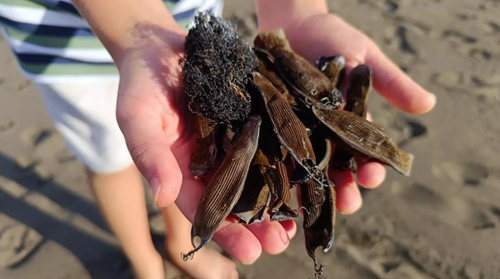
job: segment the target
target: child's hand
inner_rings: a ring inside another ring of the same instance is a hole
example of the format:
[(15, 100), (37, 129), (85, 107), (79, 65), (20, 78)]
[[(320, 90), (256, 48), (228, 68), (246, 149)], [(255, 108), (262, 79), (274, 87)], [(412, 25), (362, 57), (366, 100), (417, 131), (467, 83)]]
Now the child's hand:
[[(128, 147), (136, 164), (141, 172), (150, 183), (158, 206), (165, 207), (175, 202), (186, 217), (192, 222), (200, 198), (205, 187), (199, 180), (195, 180), (189, 171), (190, 158), (195, 139), (185, 96), (179, 89), (180, 79), (179, 75), (180, 69), (178, 62), (183, 50), (185, 31), (179, 30), (174, 32), (151, 25), (139, 26), (133, 31), (138, 40), (137, 47), (126, 51), (118, 64), (121, 76), (117, 109), (117, 119), (126, 139)], [(272, 254), (279, 253), (286, 249), (290, 238), (295, 234), (296, 227), (294, 222), (279, 223), (268, 221), (248, 227), (226, 221), (213, 238), (224, 250), (243, 263), (252, 263), (258, 258), (263, 250)]]
[[(179, 91), (180, 79), (179, 75), (180, 69), (178, 62), (183, 50), (185, 31), (170, 31), (158, 27), (145, 25), (137, 27), (133, 32), (138, 40), (137, 47), (126, 51), (118, 60), (121, 77), (117, 111), (118, 122), (124, 134), (130, 151), (136, 164), (151, 185), (157, 199), (157, 206), (165, 207), (175, 202), (189, 220), (193, 221), (198, 201), (202, 194), (205, 186), (190, 174), (189, 169), (190, 156), (194, 142), (185, 95)], [(369, 64), (373, 72), (375, 89), (392, 104), (401, 109), (410, 113), (425, 113), (435, 105), (435, 98), (411, 80), (384, 56), (371, 40), (335, 16), (324, 14), (311, 17), (285, 29), (293, 49), (313, 62), (320, 56), (342, 55), (346, 58), (348, 70), (360, 64)], [(288, 237), (292, 237), (296, 231), (295, 222), (276, 223), (265, 222), (247, 227), (227, 222), (220, 228), (213, 239), (226, 251), (238, 260), (245, 263), (252, 263), (258, 258), (263, 250), (271, 254), (281, 253), (288, 245)], [(331, 178), (337, 186), (337, 208), (344, 213), (352, 213), (361, 207), (362, 199), (351, 174), (331, 174)], [(385, 179), (385, 169), (378, 163), (365, 163), (358, 167), (358, 182), (366, 188), (375, 188)]]
[[(328, 56), (341, 55), (346, 58), (347, 73), (360, 64), (368, 64), (372, 69), (374, 88), (379, 93), (390, 103), (405, 112), (418, 114), (427, 112), (433, 108), (436, 102), (435, 96), (426, 91), (414, 82), (386, 57), (376, 45), (370, 39), (335, 15), (323, 13), (311, 16), (305, 20), (292, 22), (288, 27), (284, 28), (287, 36), (294, 51), (307, 58), (311, 63), (315, 63), (319, 56)], [(347, 172), (341, 173), (332, 172), (329, 177), (336, 184), (337, 194), (337, 209), (342, 212), (348, 214), (352, 213), (359, 209), (362, 203), (362, 198), (351, 173)], [(380, 163), (363, 163), (357, 159), (358, 165), (357, 179), (359, 183), (366, 188), (374, 188), (380, 185), (385, 177), (385, 169)]]

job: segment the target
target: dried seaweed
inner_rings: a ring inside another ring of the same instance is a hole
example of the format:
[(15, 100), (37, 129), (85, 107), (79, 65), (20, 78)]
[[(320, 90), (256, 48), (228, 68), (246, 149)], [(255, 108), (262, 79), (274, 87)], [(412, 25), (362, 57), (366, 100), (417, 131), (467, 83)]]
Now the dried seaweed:
[(257, 66), (257, 59), (250, 46), (238, 36), (235, 28), (227, 21), (215, 16), (210, 12), (206, 11), (198, 14), (195, 18), (195, 26), (189, 30), (185, 44), (186, 55), (180, 62), (182, 69), (181, 73), (183, 90), (199, 107), (199, 114), (220, 123), (229, 124), (233, 121), (244, 121), (249, 115), (251, 103), (250, 97), (245, 88), (248, 80), (248, 76)]

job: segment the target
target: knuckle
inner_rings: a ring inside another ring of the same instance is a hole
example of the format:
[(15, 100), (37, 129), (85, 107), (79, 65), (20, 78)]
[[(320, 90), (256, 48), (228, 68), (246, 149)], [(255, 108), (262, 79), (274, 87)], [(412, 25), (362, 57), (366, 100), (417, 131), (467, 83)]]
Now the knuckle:
[(147, 144), (136, 144), (130, 148), (130, 153), (132, 157), (132, 158), (139, 168), (143, 168), (147, 163), (147, 154), (148, 149), (149, 149)]

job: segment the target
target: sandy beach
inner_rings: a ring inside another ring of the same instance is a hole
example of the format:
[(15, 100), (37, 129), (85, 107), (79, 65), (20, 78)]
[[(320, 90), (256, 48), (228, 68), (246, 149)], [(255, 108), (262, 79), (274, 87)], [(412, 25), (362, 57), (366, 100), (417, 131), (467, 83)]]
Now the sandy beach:
[[(437, 95), (438, 103), (434, 110), (424, 115), (409, 115), (398, 110), (373, 91), (369, 106), (375, 122), (383, 127), (406, 150), (414, 154), (416, 159), (411, 177), (403, 177), (388, 168), (388, 177), (378, 189), (364, 191), (364, 206), (352, 216), (339, 215), (336, 227), (336, 241), (330, 252), (318, 257), (326, 266), (323, 279), (500, 279), (500, 122), (497, 118), (500, 112), (500, 0), (329, 0), (329, 8), (372, 38), (389, 57), (422, 86)], [(87, 186), (83, 166), (67, 151), (62, 138), (55, 129), (34, 86), (18, 73), (14, 58), (5, 40), (0, 38), (0, 279), (82, 279), (133, 278), (130, 267), (116, 240), (107, 227)], [(286, 251), (276, 257), (264, 254), (254, 265), (238, 265), (242, 278), (308, 278), (313, 276), (313, 263), (306, 253), (300, 219), (298, 219), (299, 231)], [(256, 18), (253, 0), (227, 0), (223, 16), (236, 24), (241, 35), (250, 41), (257, 32)], [(151, 228), (158, 250), (163, 246), (163, 229), (157, 207), (150, 206)], [(167, 263), (170, 271), (167, 278), (189, 278)]]

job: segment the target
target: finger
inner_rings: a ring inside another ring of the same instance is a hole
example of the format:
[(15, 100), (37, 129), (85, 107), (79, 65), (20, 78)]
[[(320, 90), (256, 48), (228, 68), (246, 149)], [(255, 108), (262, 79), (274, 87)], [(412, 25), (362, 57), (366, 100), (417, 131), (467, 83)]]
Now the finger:
[(385, 98), (388, 102), (402, 110), (409, 113), (419, 114), (428, 112), (436, 105), (436, 97), (421, 87), (408, 76), (404, 72), (385, 56), (385, 54), (377, 47), (373, 45), (368, 51), (364, 62), (372, 68), (373, 82), (375, 90)]
[[(142, 174), (150, 184), (155, 199), (155, 203), (160, 207), (165, 207), (174, 202), (179, 192), (182, 181), (182, 173), (171, 150), (163, 129), (161, 121), (158, 116), (147, 109), (136, 108), (128, 109), (134, 105), (124, 99), (117, 107), (117, 119), (134, 162)], [(148, 118), (148, 122), (143, 120)]]
[(232, 223), (218, 230), (213, 239), (221, 248), (237, 260), (245, 264), (252, 264), (259, 258), (262, 252), (261, 244), (257, 238), (248, 229), (241, 225), (236, 223)]
[(348, 171), (341, 172), (334, 170), (330, 170), (330, 176), (332, 181), (335, 185), (336, 190), (337, 198), (336, 206), (339, 211), (344, 214), (351, 214), (357, 211), (362, 205), (362, 198), (358, 188), (351, 172), (346, 172)]
[[(255, 235), (242, 225), (225, 220), (222, 224), (212, 238), (220, 247), (237, 260), (246, 264), (250, 264), (257, 260), (261, 253), (262, 249), (259, 239)], [(176, 201), (177, 206), (190, 222), (193, 223), (194, 221), (198, 203), (203, 193), (205, 187), (200, 180), (196, 179), (192, 176), (184, 177), (184, 183), (180, 193)]]
[(355, 157), (357, 168), (356, 177), (359, 184), (365, 188), (370, 189), (376, 188), (381, 185), (384, 180), (386, 176), (386, 171), (385, 167), (381, 164), (376, 162), (364, 162), (364, 158)]
[(264, 251), (272, 255), (278, 254), (284, 251), (288, 247), (290, 238), (284, 228), (280, 223), (276, 222), (270, 222), (269, 215), (266, 215), (264, 221), (260, 223), (255, 223), (251, 225), (247, 226), (248, 230), (252, 232), (257, 238), (260, 242)]
[(280, 223), (283, 227), (286, 232), (287, 232), (289, 239), (293, 239), (295, 236), (297, 232), (297, 226), (295, 221), (293, 220), (284, 220), (286, 221), (281, 221)]
[(373, 118), (370, 112), (368, 111), (367, 110), (366, 118), (369, 122), (373, 122)]
[[(277, 222), (265, 222), (258, 224), (254, 224), (247, 227), (236, 223), (232, 223), (226, 220), (219, 228), (213, 239), (223, 249), (233, 257), (242, 263), (249, 264), (253, 263), (260, 255), (263, 250), (271, 254), (276, 254), (282, 252), (288, 246), (288, 236), (286, 230)], [(189, 174), (184, 177), (184, 183), (176, 202), (179, 208), (188, 219), (193, 223), (196, 213), (198, 202), (202, 195), (205, 187), (200, 180), (195, 178)], [(178, 156), (178, 162), (183, 168), (189, 163), (189, 156)], [(180, 146), (176, 153), (183, 154), (187, 154), (183, 149), (187, 147)]]
[[(357, 168), (356, 177), (359, 184), (365, 188), (370, 189), (376, 188), (381, 185), (384, 180), (386, 176), (386, 171), (385, 167), (381, 164), (376, 162), (365, 162), (365, 158), (360, 158), (359, 156), (355, 156), (355, 159)], [(367, 121), (373, 122), (373, 118), (370, 112), (368, 110), (366, 117)]]
[[(242, 225), (225, 221), (220, 227), (214, 236), (213, 240), (219, 244), (223, 249), (233, 257), (242, 262), (248, 264), (252, 263), (260, 256), (262, 249), (270, 254), (278, 254), (285, 250), (289, 243), (289, 237), (287, 232), (283, 226), (277, 222), (270, 222), (268, 215), (263, 223), (256, 223), (246, 227)], [(176, 202), (183, 213), (187, 213), (186, 216), (192, 223), (195, 216), (197, 204), (202, 194), (203, 186), (199, 181), (193, 180), (186, 178), (180, 194)]]

